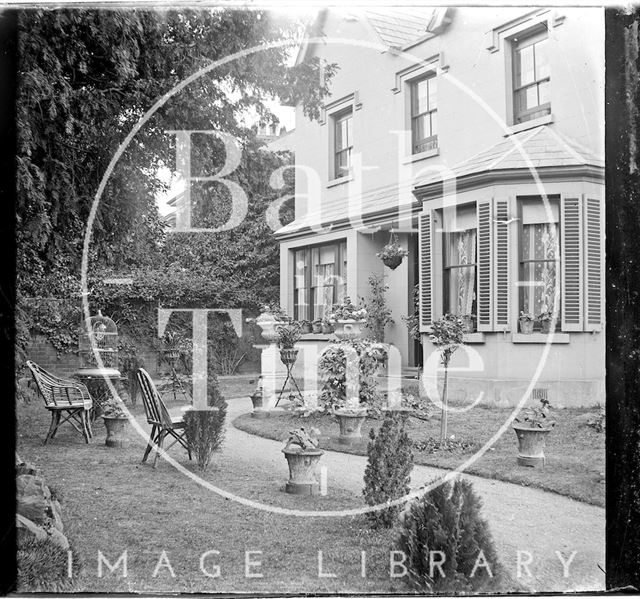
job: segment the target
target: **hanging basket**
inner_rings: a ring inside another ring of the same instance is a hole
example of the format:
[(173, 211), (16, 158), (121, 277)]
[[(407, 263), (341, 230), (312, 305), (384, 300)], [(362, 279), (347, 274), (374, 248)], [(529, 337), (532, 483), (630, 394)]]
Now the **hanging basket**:
[(392, 270), (395, 270), (402, 262), (405, 257), (400, 254), (382, 258), (383, 263)]
[(389, 241), (377, 255), (388, 268), (395, 270), (402, 262), (404, 258), (408, 253), (399, 243), (395, 233), (391, 232)]
[(291, 348), (280, 349), (280, 355), (282, 363), (285, 365), (295, 364), (299, 350)]

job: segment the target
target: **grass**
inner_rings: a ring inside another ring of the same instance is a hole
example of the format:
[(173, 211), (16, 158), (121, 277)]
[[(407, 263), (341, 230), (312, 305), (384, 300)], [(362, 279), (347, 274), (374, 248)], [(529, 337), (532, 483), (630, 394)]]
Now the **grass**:
[[(472, 474), (547, 490), (598, 506), (604, 506), (605, 498), (604, 474), (605, 470), (605, 435), (578, 423), (575, 418), (589, 411), (585, 409), (565, 409), (554, 411), (553, 417), (557, 422), (554, 430), (548, 435), (545, 452), (547, 463), (544, 468), (529, 468), (516, 465), (517, 439), (510, 427), (495, 442), (479, 460), (467, 467), (465, 471)], [(509, 409), (477, 407), (466, 413), (450, 413), (448, 435), (455, 435), (456, 440), (469, 442), (472, 446), (462, 450), (414, 451), (415, 463), (450, 469), (458, 467), (489, 441), (511, 414)], [(303, 425), (314, 426), (322, 431), (321, 448), (366, 456), (369, 430), (380, 427), (381, 420), (366, 419), (362, 429), (364, 440), (352, 446), (338, 444), (338, 425), (331, 416), (311, 416), (305, 418), (287, 412), (275, 413), (268, 419), (253, 419), (250, 414), (239, 416), (233, 424), (246, 432), (278, 440), (286, 438), (288, 431)], [(440, 414), (436, 413), (428, 422), (409, 418), (408, 433), (416, 444), (431, 438), (439, 438)]]
[[(128, 426), (129, 447), (113, 449), (104, 446), (105, 430), (100, 418), (94, 425), (95, 441), (87, 446), (72, 428), (64, 425), (50, 444), (42, 446), (50, 417), (39, 401), (17, 405), (17, 450), (21, 457), (41, 469), (47, 481), (64, 500), (61, 508), (66, 533), (80, 559), (73, 563), (78, 575), (56, 588), (78, 592), (109, 593), (234, 593), (408, 593), (403, 581), (389, 576), (389, 550), (396, 547), (394, 530), (371, 530), (363, 517), (333, 518), (284, 516), (244, 506), (201, 487), (160, 459), (157, 470), (140, 463), (146, 442)], [(330, 495), (306, 498), (291, 496), (282, 492), (286, 475), (281, 480), (266, 476), (262, 467), (225, 454), (217, 454), (203, 479), (226, 490), (266, 504), (292, 508), (335, 510), (362, 505), (362, 497), (335, 487)], [(102, 578), (98, 573), (98, 551), (113, 564), (127, 550), (127, 577), (122, 576), (122, 568), (112, 574), (104, 565)], [(245, 577), (245, 551), (263, 551), (249, 557), (261, 563), (262, 578)], [(19, 592), (32, 592), (43, 587), (41, 573), (36, 577), (27, 576), (20, 579)], [(217, 563), (221, 576), (211, 579), (200, 571), (200, 557), (208, 550), (220, 551), (204, 564), (211, 572)], [(66, 575), (66, 559), (52, 560), (47, 577), (58, 582)], [(188, 469), (196, 469), (177, 445), (169, 453)], [(336, 575), (332, 578), (318, 577), (318, 550), (323, 552), (323, 570)], [(164, 549), (175, 576), (164, 566), (153, 576)], [(361, 551), (367, 551), (366, 578), (361, 577)], [(502, 581), (499, 586), (504, 591), (516, 589), (516, 585)], [(141, 416), (142, 408), (139, 401), (132, 414)], [(23, 558), (24, 572), (35, 565)], [(229, 396), (231, 387), (222, 382), (222, 391)]]

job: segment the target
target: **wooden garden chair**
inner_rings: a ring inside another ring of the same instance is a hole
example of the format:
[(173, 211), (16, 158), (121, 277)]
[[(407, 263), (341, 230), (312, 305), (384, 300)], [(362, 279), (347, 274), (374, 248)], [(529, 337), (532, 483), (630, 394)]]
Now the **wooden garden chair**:
[[(88, 444), (93, 436), (90, 420), (90, 412), (93, 406), (93, 401), (86, 386), (80, 382), (56, 377), (30, 360), (26, 364), (31, 372), (41, 396), (44, 400), (46, 409), (50, 411), (52, 419), (48, 433), (43, 444), (54, 438), (59, 427), (67, 421), (82, 435)], [(61, 421), (63, 413), (67, 414)]]
[(164, 451), (168, 451), (175, 443), (180, 443), (187, 451), (190, 460), (191, 452), (186, 439), (184, 428), (185, 424), (181, 416), (172, 417), (167, 409), (150, 376), (146, 370), (140, 368), (137, 372), (137, 379), (139, 384), (148, 423), (152, 425), (149, 441), (142, 460), (145, 463), (151, 450), (155, 445), (156, 451), (152, 467), (156, 467), (158, 457), (162, 449), (165, 438), (170, 435), (175, 439)]

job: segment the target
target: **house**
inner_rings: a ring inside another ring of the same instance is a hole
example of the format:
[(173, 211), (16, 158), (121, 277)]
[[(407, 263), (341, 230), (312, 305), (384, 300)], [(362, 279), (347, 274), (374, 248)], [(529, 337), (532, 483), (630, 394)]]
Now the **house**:
[[(297, 108), (294, 141), (296, 167), (295, 220), (276, 232), (281, 245), (281, 304), (295, 319), (321, 319), (341, 297), (368, 297), (370, 273), (384, 274), (389, 288), (387, 298), (395, 323), (388, 327), (386, 340), (399, 350), (405, 370), (434, 363), (434, 347), (429, 338), (431, 323), (445, 313), (472, 316), (476, 330), (466, 335), (467, 349), (454, 354), (450, 393), (468, 401), (482, 393), (482, 402), (504, 406), (517, 404), (525, 394), (570, 407), (604, 402), (604, 165), (604, 14), (602, 8), (461, 8), (322, 10), (303, 43), (298, 60), (315, 55), (338, 65), (320, 121), (311, 121)], [(537, 327), (531, 335), (519, 331), (519, 314), (551, 312), (558, 317), (552, 339)], [(375, 254), (394, 238), (410, 253), (398, 268), (390, 271)], [(421, 344), (410, 338), (402, 318), (413, 313), (413, 289), (418, 283)], [(303, 341), (321, 346), (329, 340), (317, 334)]]

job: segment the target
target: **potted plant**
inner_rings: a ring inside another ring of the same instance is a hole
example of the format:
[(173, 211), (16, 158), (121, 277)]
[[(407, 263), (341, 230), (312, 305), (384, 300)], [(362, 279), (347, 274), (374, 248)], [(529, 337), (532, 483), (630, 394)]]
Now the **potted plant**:
[(376, 253), (376, 256), (381, 259), (385, 266), (393, 270), (399, 266), (403, 262), (404, 257), (408, 255), (408, 251), (401, 246), (392, 232), (389, 243), (384, 246), (381, 251)]
[(319, 441), (318, 436), (321, 432), (314, 428), (307, 430), (303, 427), (291, 431), (282, 451), (285, 455), (289, 468), (289, 479), (285, 487), (286, 493), (301, 495), (315, 495), (319, 493), (319, 482), (317, 476), (317, 470), (320, 459), (324, 452), (319, 449)]
[(519, 447), (519, 452), (517, 460), (519, 465), (533, 467), (540, 465), (544, 465), (546, 460), (544, 450), (546, 437), (555, 425), (555, 421), (549, 420), (548, 416), (551, 406), (548, 400), (544, 398), (540, 400), (540, 407), (530, 407), (524, 410), (522, 419), (516, 417), (513, 427), (518, 439)]
[(321, 334), (322, 332), (322, 321), (321, 319), (317, 319), (312, 322), (312, 333), (317, 334)]
[(534, 326), (534, 318), (532, 314), (521, 311), (519, 319), (519, 324), (521, 333), (526, 334), (532, 334)]
[(278, 325), (276, 329), (277, 336), (276, 341), (278, 347), (280, 351), (281, 362), (286, 365), (290, 365), (295, 363), (297, 356), (299, 350), (294, 347), (301, 337), (301, 332), (299, 323), (292, 321), (286, 324)]
[(185, 351), (187, 348), (187, 344), (186, 339), (182, 333), (178, 331), (166, 331), (161, 340), (161, 349), (164, 357), (171, 366), (175, 367), (180, 357)]
[(312, 325), (311, 321), (304, 319), (300, 319), (302, 320), (298, 321), (300, 326), (301, 334), (310, 334), (312, 331)]
[(321, 330), (322, 334), (330, 334), (334, 332), (334, 327), (329, 318), (326, 317), (322, 319), (321, 324)]
[(362, 327), (367, 321), (367, 310), (363, 305), (357, 306), (352, 303), (349, 297), (345, 297), (342, 303), (334, 305), (332, 313), (328, 317), (329, 321), (335, 326), (334, 333), (340, 339), (355, 339), (361, 337), (362, 333)]
[(545, 334), (549, 334), (555, 327), (556, 322), (556, 318), (552, 312), (547, 310), (538, 315), (537, 319), (540, 324), (540, 329), (541, 333)]
[(464, 332), (468, 334), (475, 333), (476, 329), (477, 318), (475, 314), (467, 314), (461, 316)]
[(105, 443), (106, 446), (118, 448), (125, 447), (127, 444), (124, 433), (126, 424), (129, 419), (127, 412), (122, 408), (121, 401), (110, 396), (102, 403), (103, 412), (102, 416), (107, 431), (107, 435)]
[(277, 335), (276, 326), (281, 323), (286, 322), (290, 320), (284, 311), (280, 308), (278, 304), (265, 304), (262, 308), (262, 312), (255, 320), (256, 324), (261, 327), (261, 333), (263, 337), (268, 343), (274, 343), (277, 339)]

